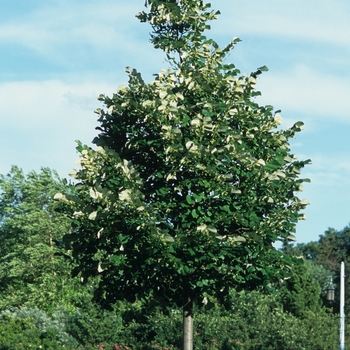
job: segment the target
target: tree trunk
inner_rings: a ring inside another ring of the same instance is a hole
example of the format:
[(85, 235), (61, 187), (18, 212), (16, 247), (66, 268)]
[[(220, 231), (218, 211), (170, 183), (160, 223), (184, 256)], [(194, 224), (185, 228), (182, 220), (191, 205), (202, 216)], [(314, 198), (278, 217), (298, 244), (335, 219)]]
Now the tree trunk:
[(193, 303), (192, 298), (189, 293), (185, 294), (183, 312), (183, 350), (193, 350)]

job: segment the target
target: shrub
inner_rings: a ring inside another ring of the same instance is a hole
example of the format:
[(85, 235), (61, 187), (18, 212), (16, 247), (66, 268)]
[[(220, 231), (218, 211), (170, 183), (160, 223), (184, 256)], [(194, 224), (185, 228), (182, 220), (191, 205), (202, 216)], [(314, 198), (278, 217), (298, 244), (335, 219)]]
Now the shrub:
[(15, 320), (26, 320), (30, 322), (36, 330), (36, 333), (40, 339), (44, 339), (49, 338), (56, 341), (58, 345), (64, 345), (73, 348), (78, 346), (78, 342), (69, 334), (68, 327), (69, 314), (66, 309), (62, 308), (57, 309), (52, 315), (49, 315), (45, 312), (36, 308), (24, 308), (20, 309), (16, 308), (12, 308), (9, 310), (5, 310), (0, 313), (0, 320), (7, 316)]
[(0, 350), (13, 350), (33, 348), (52, 349), (52, 350), (61, 348), (56, 339), (56, 332), (53, 330), (48, 330), (44, 333), (34, 325), (32, 318), (27, 318), (13, 317), (9, 314), (5, 313), (1, 315), (0, 324)]
[(91, 303), (87, 303), (84, 307), (77, 310), (70, 316), (68, 326), (70, 335), (74, 337), (79, 344), (86, 346), (90, 344), (92, 345), (101, 344), (110, 344), (112, 345), (120, 339), (120, 334), (123, 330), (123, 326), (121, 316), (119, 312), (105, 311), (100, 310)]

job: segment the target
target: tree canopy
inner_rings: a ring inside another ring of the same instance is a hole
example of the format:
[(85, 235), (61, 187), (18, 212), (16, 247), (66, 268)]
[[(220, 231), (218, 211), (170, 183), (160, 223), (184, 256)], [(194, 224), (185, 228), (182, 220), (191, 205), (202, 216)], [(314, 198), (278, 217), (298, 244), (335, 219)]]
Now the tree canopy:
[[(325, 301), (326, 289), (328, 287), (330, 280), (329, 278), (332, 276), (337, 290), (339, 290), (340, 278), (340, 266), (341, 262), (344, 262), (346, 272), (350, 267), (349, 257), (350, 245), (350, 226), (348, 225), (341, 230), (337, 230), (333, 228), (328, 228), (324, 233), (319, 236), (319, 240), (306, 243), (291, 244), (287, 245), (282, 249), (284, 253), (294, 256), (303, 256), (306, 260), (308, 268), (312, 275), (318, 282), (323, 292), (324, 303), (328, 306), (331, 305)], [(336, 293), (335, 296), (336, 301), (332, 304), (334, 312), (339, 312), (339, 301), (340, 293)], [(345, 297), (348, 301), (350, 294), (349, 288), (345, 288)], [(346, 313), (350, 310), (347, 302), (346, 304)]]
[(194, 0), (171, 1), (150, 0), (147, 12), (141, 12), (136, 17), (152, 26), (151, 41), (155, 47), (163, 50), (170, 67), (160, 71), (152, 82), (146, 83), (135, 69), (126, 68), (129, 78), (128, 86), (122, 86), (110, 97), (102, 95), (98, 98), (104, 105), (104, 109), (97, 109), (99, 135), (94, 139), (95, 149), (79, 144), (81, 168), (73, 174), (77, 182), (74, 190), (55, 196), (67, 204), (74, 223), (72, 233), (66, 237), (72, 244), (73, 255), (78, 265), (76, 270), (83, 278), (98, 277), (99, 284), (95, 294), (96, 300), (107, 306), (119, 299), (137, 300), (150, 297), (160, 301), (170, 300), (181, 306), (192, 300), (225, 299), (230, 287), (251, 288), (282, 277), (292, 258), (273, 248), (274, 242), (291, 238), (298, 220), (304, 216), (299, 212), (308, 204), (297, 195), (306, 179), (300, 178), (300, 171), (309, 161), (297, 160), (290, 148), (289, 140), (302, 129), (303, 122), (296, 122), (291, 128), (284, 130), (279, 127), (281, 116), (270, 106), (261, 106), (254, 100), (260, 93), (255, 90), (256, 79), (267, 67), (262, 67), (250, 74), (241, 74), (234, 64), (226, 62), (228, 55), (240, 40), (235, 38), (224, 49), (203, 34), (209, 28), (208, 21), (216, 19), (219, 13), (211, 10), (209, 4)]
[(74, 283), (69, 277), (71, 269), (67, 261), (57, 254), (64, 253), (62, 242), (62, 237), (69, 232), (71, 223), (67, 216), (56, 212), (58, 203), (52, 199), (57, 191), (62, 191), (66, 185), (66, 181), (59, 178), (56, 172), (45, 167), (38, 173), (33, 171), (25, 175), (22, 170), (14, 166), (6, 176), (0, 174), (0, 233), (1, 237), (0, 248), (0, 307), (5, 308), (13, 306), (20, 307), (33, 307), (40, 304), (43, 310), (52, 310), (58, 303), (69, 304), (68, 295)]

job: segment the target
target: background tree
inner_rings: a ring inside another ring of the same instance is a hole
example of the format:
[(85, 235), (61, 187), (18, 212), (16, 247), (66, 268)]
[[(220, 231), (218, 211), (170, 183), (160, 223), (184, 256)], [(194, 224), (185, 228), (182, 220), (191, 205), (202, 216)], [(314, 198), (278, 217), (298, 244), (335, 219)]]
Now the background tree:
[[(329, 277), (332, 276), (336, 287), (335, 302), (331, 305), (335, 313), (339, 313), (340, 283), (339, 277), (340, 273), (340, 264), (343, 260), (345, 264), (345, 271), (349, 271), (350, 267), (349, 255), (350, 247), (350, 227), (347, 226), (343, 229), (338, 231), (333, 228), (329, 228), (320, 236), (318, 241), (285, 246), (282, 251), (293, 256), (304, 256), (307, 260), (309, 269), (314, 277), (319, 283), (323, 292), (322, 296), (324, 304), (329, 307), (330, 303), (326, 301), (326, 289), (329, 283)], [(345, 299), (349, 301), (350, 295), (350, 288), (345, 287)], [(350, 311), (349, 303), (345, 302), (346, 314)], [(346, 287), (348, 284), (348, 277), (346, 277)]]
[(294, 266), (292, 272), (291, 278), (284, 281), (280, 289), (281, 297), (280, 295), (284, 310), (291, 313), (299, 318), (306, 318), (310, 312), (316, 315), (317, 314), (322, 312), (321, 288), (317, 280), (313, 277), (305, 262), (305, 264)]
[(253, 288), (283, 277), (286, 266), (292, 263), (291, 257), (274, 249), (271, 243), (290, 236), (307, 203), (296, 196), (304, 180), (299, 177), (300, 170), (309, 161), (298, 161), (290, 151), (289, 140), (303, 127), (300, 121), (288, 130), (277, 129), (281, 119), (271, 106), (260, 106), (253, 100), (259, 93), (254, 90), (256, 79), (267, 67), (263, 67), (248, 75), (242, 75), (234, 65), (224, 61), (239, 39), (235, 39), (222, 50), (214, 40), (205, 37), (204, 31), (209, 29), (208, 21), (217, 18), (218, 12), (209, 10), (210, 6), (200, 1), (163, 1), (153, 0), (149, 2), (149, 11), (137, 14), (138, 19), (152, 24), (151, 42), (163, 51), (172, 69), (161, 71), (151, 83), (145, 83), (137, 70), (128, 68), (129, 85), (120, 87), (112, 97), (99, 96), (106, 108), (97, 110), (100, 134), (92, 141), (98, 146), (96, 150), (80, 144), (77, 149), (81, 154), (81, 169), (74, 175), (78, 183), (73, 191), (56, 195), (69, 206), (73, 221), (73, 233), (65, 238), (72, 242), (73, 255), (78, 265), (75, 272), (85, 278), (98, 277), (99, 284), (95, 292), (95, 300), (107, 307), (119, 299), (171, 301), (184, 306), (185, 349), (192, 348), (192, 303), (214, 298), (225, 300), (231, 287)]
[(65, 259), (57, 254), (65, 251), (63, 246), (59, 247), (57, 243), (61, 241), (64, 234), (69, 233), (70, 221), (65, 215), (56, 212), (58, 204), (53, 198), (54, 194), (65, 189), (66, 181), (59, 178), (56, 172), (44, 167), (39, 174), (33, 171), (25, 175), (22, 170), (14, 166), (6, 176), (0, 174), (0, 308), (4, 309), (12, 306), (21, 307), (25, 306), (30, 307), (40, 306), (43, 310), (52, 310), (58, 303), (69, 304), (74, 300), (73, 294), (74, 284), (79, 287), (70, 277), (71, 267)]
[(289, 242), (285, 242), (288, 244), (284, 244), (282, 248), (282, 251), (287, 254), (297, 256), (302, 256), (307, 260), (314, 261), (318, 261), (320, 254), (320, 247), (321, 249), (319, 242), (318, 242), (310, 241), (312, 242), (304, 243), (297, 243), (295, 246), (294, 243)]

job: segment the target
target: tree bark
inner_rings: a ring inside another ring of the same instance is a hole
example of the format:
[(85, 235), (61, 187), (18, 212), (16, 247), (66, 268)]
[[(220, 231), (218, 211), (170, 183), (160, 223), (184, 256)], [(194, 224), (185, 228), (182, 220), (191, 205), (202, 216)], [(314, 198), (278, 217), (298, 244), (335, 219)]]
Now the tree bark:
[(183, 350), (193, 350), (193, 303), (192, 298), (189, 293), (185, 293), (183, 312)]

